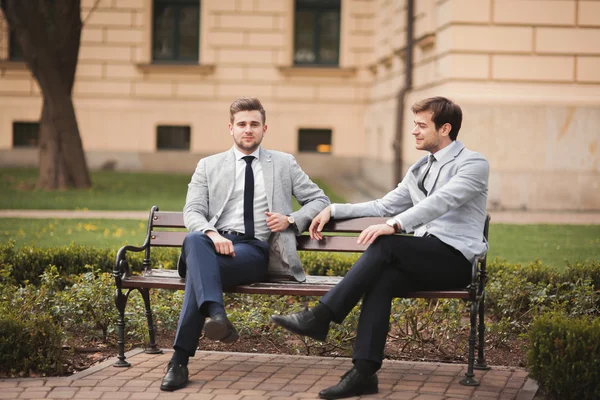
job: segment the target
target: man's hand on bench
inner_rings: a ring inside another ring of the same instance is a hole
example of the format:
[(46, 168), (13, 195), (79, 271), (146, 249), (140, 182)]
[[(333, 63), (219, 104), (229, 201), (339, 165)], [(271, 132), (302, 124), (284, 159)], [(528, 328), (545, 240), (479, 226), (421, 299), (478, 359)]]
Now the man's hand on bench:
[(314, 240), (322, 240), (323, 238), (321, 233), (326, 223), (330, 221), (331, 215), (331, 206), (328, 206), (324, 209), (313, 219), (309, 228), (310, 237)]
[(216, 252), (223, 255), (229, 255), (235, 257), (234, 247), (232, 241), (229, 240), (220, 235), (218, 232), (212, 231), (207, 231), (206, 234), (210, 237), (213, 242), (215, 246)]

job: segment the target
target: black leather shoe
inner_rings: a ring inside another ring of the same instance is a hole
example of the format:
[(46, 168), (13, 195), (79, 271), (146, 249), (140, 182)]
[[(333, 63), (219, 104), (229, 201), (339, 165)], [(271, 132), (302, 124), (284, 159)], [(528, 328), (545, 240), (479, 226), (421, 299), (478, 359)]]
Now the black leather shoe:
[(306, 310), (288, 315), (272, 315), (270, 320), (274, 323), (286, 329), (291, 332), (304, 336), (307, 336), (320, 341), (325, 341), (329, 330), (329, 323), (325, 323), (320, 321), (315, 318), (314, 313), (310, 310)]
[(338, 384), (329, 388), (322, 390), (319, 394), (319, 398), (324, 399), (337, 399), (378, 393), (378, 379), (376, 374), (368, 376), (362, 375), (354, 368), (344, 374)]
[(187, 366), (175, 364), (170, 361), (167, 368), (167, 372), (163, 379), (161, 384), (160, 389), (164, 391), (174, 391), (185, 387), (189, 380), (188, 378), (189, 374)]
[(225, 314), (219, 314), (214, 317), (209, 318), (206, 322), (204, 328), (205, 333), (205, 337), (211, 340), (218, 341), (229, 344), (234, 342), (239, 339), (239, 334), (236, 329), (231, 323)]

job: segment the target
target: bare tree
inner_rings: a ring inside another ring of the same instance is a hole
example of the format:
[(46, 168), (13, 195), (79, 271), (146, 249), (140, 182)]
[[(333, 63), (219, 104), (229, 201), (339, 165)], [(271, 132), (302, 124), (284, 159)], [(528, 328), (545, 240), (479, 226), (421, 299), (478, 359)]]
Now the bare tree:
[(87, 188), (91, 186), (89, 174), (72, 99), (72, 93), (79, 52), (82, 25), (80, 0), (0, 0), (0, 6), (19, 46), (21, 47), (27, 66), (38, 83), (42, 93), (43, 101), (40, 123), (39, 160), (39, 176), (37, 186), (46, 190), (63, 189), (68, 187)]

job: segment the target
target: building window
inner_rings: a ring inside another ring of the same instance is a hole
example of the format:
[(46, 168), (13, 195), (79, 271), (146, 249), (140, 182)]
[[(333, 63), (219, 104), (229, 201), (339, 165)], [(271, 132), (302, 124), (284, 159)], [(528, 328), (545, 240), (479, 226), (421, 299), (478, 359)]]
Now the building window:
[(34, 148), (38, 146), (39, 142), (39, 137), (40, 127), (38, 122), (13, 122), (13, 148)]
[(13, 31), (11, 31), (9, 35), (9, 60), (12, 61), (24, 61), (24, 56), (20, 46), (19, 45), (16, 39), (15, 35)]
[(298, 136), (298, 152), (305, 152), (331, 153), (332, 135), (332, 130), (328, 129), (300, 129)]
[(199, 59), (200, 5), (200, 0), (154, 0), (152, 56), (154, 62), (197, 63)]
[(340, 0), (296, 0), (295, 13), (294, 61), (295, 65), (339, 65), (340, 28)]
[(157, 127), (157, 139), (156, 144), (157, 150), (190, 150), (190, 143), (191, 131), (190, 126), (171, 126), (165, 125)]

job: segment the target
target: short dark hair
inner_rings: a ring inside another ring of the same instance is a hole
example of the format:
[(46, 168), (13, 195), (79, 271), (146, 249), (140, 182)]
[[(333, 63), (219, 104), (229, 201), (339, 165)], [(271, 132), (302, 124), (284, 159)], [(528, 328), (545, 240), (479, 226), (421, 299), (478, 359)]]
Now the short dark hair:
[(257, 110), (261, 113), (263, 126), (266, 121), (266, 112), (258, 98), (250, 97), (242, 97), (237, 99), (231, 104), (230, 109), (230, 122), (233, 123), (234, 121), (234, 116), (237, 112), (244, 111), (253, 111)]
[(436, 130), (439, 130), (443, 125), (447, 123), (451, 125), (451, 129), (449, 136), (453, 142), (457, 138), (462, 122), (462, 110), (456, 103), (444, 97), (439, 96), (437, 97), (427, 98), (416, 103), (410, 108), (414, 114), (422, 112), (429, 111), (433, 113), (432, 120), (434, 122)]

